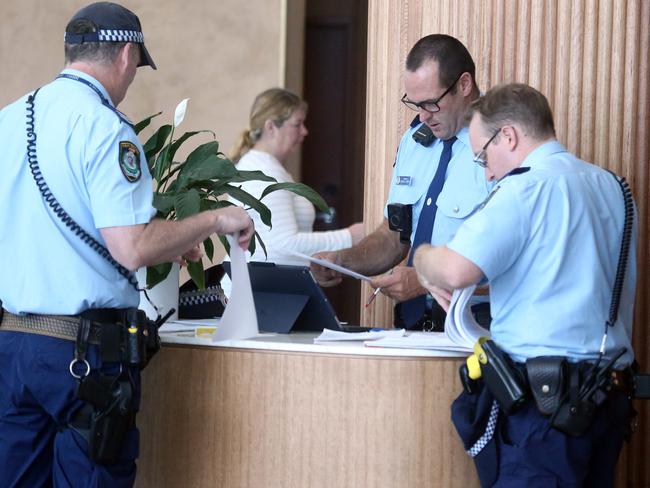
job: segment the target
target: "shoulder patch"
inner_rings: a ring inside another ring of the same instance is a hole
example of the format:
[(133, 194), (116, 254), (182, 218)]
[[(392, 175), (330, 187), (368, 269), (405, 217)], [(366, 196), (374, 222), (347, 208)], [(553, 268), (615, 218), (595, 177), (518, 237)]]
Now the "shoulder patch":
[(119, 146), (119, 165), (122, 172), (127, 181), (131, 182), (135, 182), (139, 180), (141, 176), (140, 152), (136, 145), (129, 141), (120, 141)]

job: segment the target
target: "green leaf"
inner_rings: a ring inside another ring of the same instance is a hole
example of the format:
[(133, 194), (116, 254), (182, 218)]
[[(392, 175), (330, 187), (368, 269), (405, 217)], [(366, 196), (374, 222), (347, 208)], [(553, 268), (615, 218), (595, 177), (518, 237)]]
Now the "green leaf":
[(203, 200), (202, 203), (202, 210), (213, 210), (223, 208), (229, 206), (235, 206), (235, 204), (226, 200)]
[(162, 112), (158, 112), (158, 113), (152, 115), (144, 119), (139, 122), (134, 126), (134, 130), (137, 136), (143, 129), (150, 125), (152, 119), (162, 114)]
[(168, 275), (171, 270), (172, 263), (163, 263), (158, 265), (154, 266), (147, 267), (147, 288), (150, 289), (165, 279)]
[(261, 171), (255, 170), (257, 171), (237, 171), (237, 174), (231, 178), (230, 182), (242, 182), (254, 180), (257, 181), (278, 182), (275, 178), (266, 175)]
[(176, 211), (177, 217), (179, 220), (196, 214), (200, 211), (201, 203), (201, 197), (198, 191), (194, 189), (193, 189), (177, 194), (175, 198), (174, 207)]
[(225, 236), (221, 235), (218, 235), (218, 237), (225, 250), (228, 255), (230, 255), (230, 246)]
[(203, 242), (204, 247), (206, 255), (206, 256), (210, 261), (211, 262), (213, 261), (214, 253), (214, 244), (211, 238), (206, 238)]
[(186, 160), (186, 164), (192, 165), (196, 163), (196, 161), (203, 161), (210, 156), (218, 156), (219, 152), (219, 143), (216, 141), (211, 141), (200, 145), (189, 154)]
[(226, 192), (233, 198), (248, 206), (258, 212), (263, 223), (271, 227), (271, 212), (265, 204), (240, 188), (235, 186), (227, 185)]
[(160, 127), (147, 141), (143, 147), (147, 161), (149, 162), (150, 169), (153, 169), (155, 157), (158, 153), (165, 145), (165, 143), (172, 130), (172, 126), (168, 124)]
[(260, 198), (261, 201), (266, 195), (272, 192), (280, 190), (287, 190), (306, 198), (320, 210), (329, 214), (329, 207), (323, 198), (314, 190), (310, 187), (302, 183), (293, 183), (287, 182), (285, 183), (278, 183), (267, 186), (264, 190)]
[(195, 262), (188, 262), (187, 269), (192, 280), (197, 285), (198, 289), (203, 290), (205, 289), (205, 274), (203, 264), (201, 260)]
[(184, 133), (183, 135), (172, 143), (170, 151), (170, 158), (173, 159), (177, 151), (182, 144), (188, 139), (193, 136), (197, 134), (204, 133), (208, 133), (212, 134), (213, 138), (217, 138), (214, 132), (210, 130), (201, 130), (199, 131), (192, 131)]
[(161, 150), (156, 159), (155, 167), (153, 176), (155, 180), (159, 185), (159, 190), (165, 176), (169, 173), (169, 169), (172, 163), (172, 159), (169, 155), (170, 149), (170, 145), (168, 144)]
[(215, 155), (208, 155), (205, 159), (201, 160), (195, 158), (190, 162), (188, 161), (180, 172), (177, 178), (177, 189), (181, 190), (202, 181), (209, 180), (228, 180), (236, 175), (236, 170), (230, 161), (226, 159), (220, 158)]
[(153, 205), (163, 216), (165, 219), (175, 207), (175, 198), (176, 198), (174, 194), (162, 194), (154, 193), (153, 201)]
[[(253, 239), (252, 240), (253, 242), (256, 238), (258, 242), (259, 240), (259, 245), (261, 246), (264, 253), (265, 257), (268, 257), (267, 249), (266, 249), (265, 245), (258, 232), (256, 231)], [(251, 255), (253, 252), (255, 251), (251, 251)]]

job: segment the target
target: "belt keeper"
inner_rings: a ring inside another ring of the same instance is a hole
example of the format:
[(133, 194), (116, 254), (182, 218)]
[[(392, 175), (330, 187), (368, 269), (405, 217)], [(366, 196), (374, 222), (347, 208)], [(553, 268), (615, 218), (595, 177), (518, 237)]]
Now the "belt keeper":
[(82, 317), (80, 319), (75, 346), (75, 359), (78, 361), (85, 361), (88, 347), (90, 332), (91, 324), (90, 320)]

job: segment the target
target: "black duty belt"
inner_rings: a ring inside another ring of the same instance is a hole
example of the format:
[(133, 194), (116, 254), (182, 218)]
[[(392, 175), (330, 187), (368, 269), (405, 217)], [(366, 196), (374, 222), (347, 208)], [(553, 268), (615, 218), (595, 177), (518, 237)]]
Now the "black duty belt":
[[(0, 330), (22, 332), (48, 336), (63, 339), (75, 341), (80, 321), (80, 316), (48, 315), (33, 314), (25, 315), (17, 315), (4, 311), (4, 315), (0, 326)], [(91, 324), (88, 342), (95, 345), (100, 344), (101, 332), (101, 324), (93, 322)]]

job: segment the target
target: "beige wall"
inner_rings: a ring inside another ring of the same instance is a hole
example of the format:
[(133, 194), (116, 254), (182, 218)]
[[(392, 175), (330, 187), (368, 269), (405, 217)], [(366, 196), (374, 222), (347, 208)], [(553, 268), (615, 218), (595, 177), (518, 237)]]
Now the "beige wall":
[[(285, 56), (284, 52), (285, 0), (222, 0), (218, 2), (195, 0), (155, 2), (140, 0), (127, 0), (122, 3), (139, 15), (149, 50), (158, 66), (157, 72), (147, 68), (140, 69), (127, 97), (119, 108), (135, 121), (162, 109), (169, 122), (176, 103), (186, 97), (192, 98), (184, 129), (211, 128), (225, 149), (229, 149), (239, 131), (246, 126), (249, 107), (254, 96), (266, 87), (284, 84)], [(3, 68), (0, 78), (0, 105), (4, 105), (29, 90), (52, 79), (63, 64), (62, 38), (65, 25), (72, 14), (87, 2), (75, 0), (60, 0), (56, 2), (45, 0), (4, 0), (2, 27), (0, 31), (0, 58)]]
[[(238, 134), (247, 126), (249, 109), (255, 95), (268, 87), (285, 85), (300, 93), (302, 89), (302, 53), (305, 0), (219, 0), (165, 0), (156, 2), (141, 0), (117, 1), (138, 14), (142, 24), (147, 46), (158, 67), (156, 71), (147, 67), (139, 69), (136, 78), (120, 108), (134, 122), (159, 111), (165, 112), (154, 125), (171, 122), (176, 104), (183, 98), (191, 98), (186, 119), (181, 127), (185, 130), (211, 129), (215, 132), (224, 152), (228, 153)], [(92, 2), (77, 0), (3, 0), (3, 17), (0, 30), (0, 106), (4, 106), (27, 92), (52, 80), (63, 67), (63, 32), (69, 19), (80, 7)], [(293, 160), (291, 170), (299, 169), (299, 160)]]

